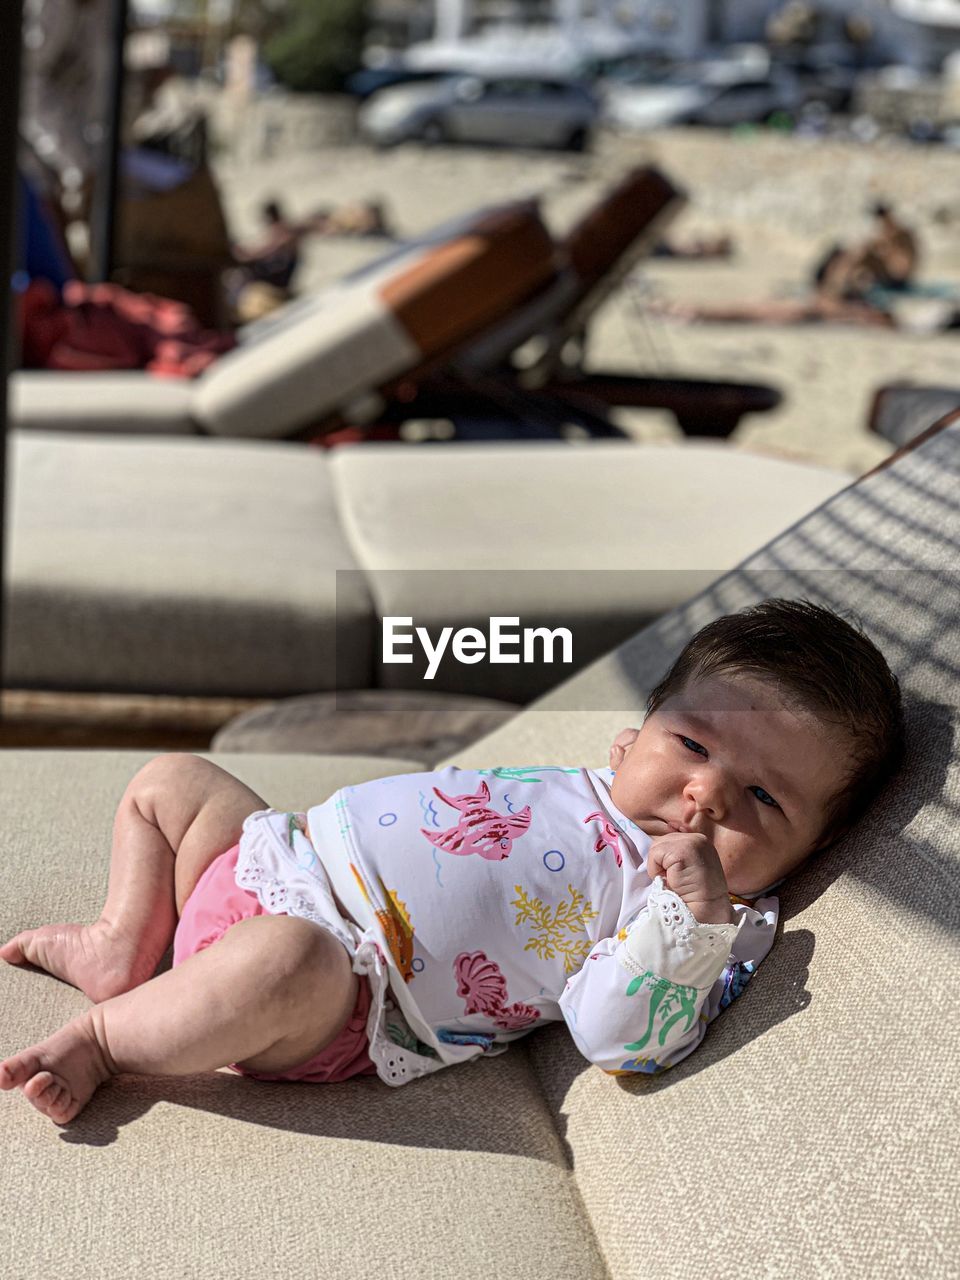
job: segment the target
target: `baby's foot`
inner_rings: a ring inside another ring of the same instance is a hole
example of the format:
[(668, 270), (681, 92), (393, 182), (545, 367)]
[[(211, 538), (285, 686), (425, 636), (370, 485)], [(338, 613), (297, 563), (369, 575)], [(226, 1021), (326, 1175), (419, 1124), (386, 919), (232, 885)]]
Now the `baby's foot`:
[(80, 989), (97, 1004), (129, 990), (153, 975), (143, 971), (143, 959), (134, 943), (122, 937), (102, 920), (92, 925), (56, 924), (22, 932), (0, 947), (0, 959), (14, 965), (30, 963)]
[(97, 1088), (114, 1074), (94, 1032), (93, 1021), (88, 1010), (61, 1028), (46, 1040), (0, 1062), (0, 1089), (7, 1090), (18, 1087), (31, 1104), (57, 1124), (64, 1125), (73, 1120), (84, 1107)]

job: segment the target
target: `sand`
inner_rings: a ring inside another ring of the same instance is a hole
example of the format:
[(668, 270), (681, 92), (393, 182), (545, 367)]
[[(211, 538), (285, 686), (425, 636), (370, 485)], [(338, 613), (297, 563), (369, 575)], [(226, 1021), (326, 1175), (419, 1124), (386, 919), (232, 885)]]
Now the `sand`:
[[(276, 195), (296, 217), (323, 206), (365, 198), (382, 198), (398, 235), (410, 235), (484, 203), (538, 195), (549, 226), (559, 233), (629, 166), (648, 160), (657, 164), (688, 194), (688, 204), (670, 229), (675, 239), (724, 232), (735, 240), (734, 257), (721, 262), (644, 261), (594, 317), (587, 368), (767, 382), (777, 387), (785, 398), (777, 411), (745, 417), (730, 440), (735, 448), (809, 459), (859, 475), (891, 452), (892, 446), (866, 430), (874, 390), (896, 380), (960, 385), (960, 332), (927, 334), (818, 325), (787, 327), (681, 323), (649, 312), (650, 299), (703, 302), (799, 296), (813, 263), (832, 242), (861, 238), (868, 230), (868, 201), (884, 195), (919, 233), (923, 249), (920, 280), (960, 285), (959, 207), (951, 200), (960, 180), (960, 152), (893, 141), (872, 144), (796, 137), (765, 131), (731, 134), (705, 130), (675, 130), (625, 137), (603, 136), (589, 155), (559, 153), (408, 145), (380, 153), (360, 145), (331, 147), (242, 167), (223, 156), (215, 165), (232, 232), (238, 239), (257, 233), (259, 202)], [(312, 239), (295, 283), (300, 292), (312, 291), (384, 251), (384, 240)], [(683, 439), (670, 414), (653, 411), (619, 411), (618, 421), (638, 440)]]

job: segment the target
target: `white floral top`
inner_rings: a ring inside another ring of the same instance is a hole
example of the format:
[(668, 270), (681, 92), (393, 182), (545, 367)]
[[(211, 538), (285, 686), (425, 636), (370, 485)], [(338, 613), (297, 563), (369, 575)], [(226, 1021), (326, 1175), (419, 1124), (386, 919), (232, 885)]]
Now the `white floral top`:
[(737, 996), (773, 944), (778, 899), (732, 900), (740, 919), (737, 925), (699, 925), (682, 901), (644, 871), (650, 839), (611, 803), (609, 769), (533, 767), (409, 773), (348, 787), (304, 814), (263, 811), (246, 819), (236, 871), (237, 884), (256, 893), (266, 910), (310, 917), (333, 929), (354, 958), (354, 971), (368, 975), (374, 993), (368, 1023), (369, 1051), (381, 1079), (394, 1086), (455, 1063), (503, 1052), (511, 1041), (550, 1021), (564, 1020), (583, 1055), (611, 1074), (659, 1071), (675, 1064), (698, 1046), (710, 1021)]

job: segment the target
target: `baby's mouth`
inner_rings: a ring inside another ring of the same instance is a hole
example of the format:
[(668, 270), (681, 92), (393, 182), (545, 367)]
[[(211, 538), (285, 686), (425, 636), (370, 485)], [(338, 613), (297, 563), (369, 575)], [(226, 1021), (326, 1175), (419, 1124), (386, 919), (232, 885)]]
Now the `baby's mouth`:
[(646, 819), (638, 820), (637, 824), (644, 833), (651, 837), (656, 837), (665, 835), (680, 829), (680, 825), (669, 821), (659, 816), (654, 815)]

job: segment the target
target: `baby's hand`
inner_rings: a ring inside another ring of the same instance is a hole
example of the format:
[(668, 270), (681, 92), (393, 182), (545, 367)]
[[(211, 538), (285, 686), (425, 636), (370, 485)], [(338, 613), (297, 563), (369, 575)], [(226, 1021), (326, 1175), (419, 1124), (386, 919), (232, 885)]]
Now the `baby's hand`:
[(736, 923), (738, 918), (728, 897), (728, 887), (716, 848), (705, 836), (693, 833), (672, 832), (653, 840), (647, 855), (647, 873), (651, 879), (661, 874), (667, 887), (684, 901), (698, 922), (711, 924)]
[(626, 728), (619, 733), (611, 746), (609, 756), (609, 767), (615, 771), (623, 761), (626, 751), (633, 743), (639, 735), (640, 730), (633, 728)]

